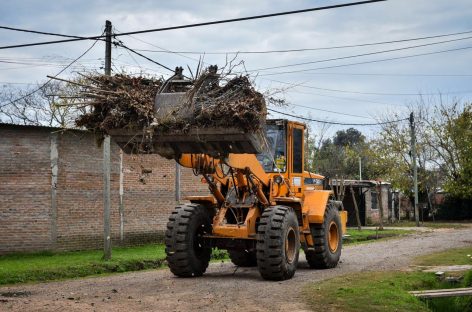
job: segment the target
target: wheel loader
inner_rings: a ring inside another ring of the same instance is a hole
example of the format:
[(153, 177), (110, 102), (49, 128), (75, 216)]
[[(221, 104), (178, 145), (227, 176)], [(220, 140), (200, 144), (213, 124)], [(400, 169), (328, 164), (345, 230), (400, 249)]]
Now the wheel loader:
[[(192, 168), (195, 175), (199, 175), (208, 186), (211, 195), (205, 196), (190, 196), (185, 198), (188, 203), (178, 205), (169, 217), (165, 234), (165, 247), (169, 269), (178, 277), (200, 277), (207, 269), (213, 248), (226, 249), (233, 264), (243, 267), (257, 266), (262, 278), (269, 280), (285, 280), (293, 277), (297, 268), (300, 249), (304, 251), (307, 262), (311, 268), (321, 269), (334, 268), (338, 263), (341, 255), (342, 237), (346, 230), (347, 212), (342, 210), (340, 204), (332, 198), (332, 191), (324, 189), (323, 182), (324, 177), (304, 170), (305, 125), (295, 121), (277, 119), (267, 121), (264, 131), (249, 133), (237, 128), (215, 128), (191, 129), (184, 132), (168, 133), (153, 138), (154, 151), (163, 156), (174, 159), (183, 167)], [(167, 107), (175, 105), (183, 93), (160, 93), (156, 97), (155, 112), (164, 114)], [(111, 135), (126, 150), (135, 136), (120, 131)]]

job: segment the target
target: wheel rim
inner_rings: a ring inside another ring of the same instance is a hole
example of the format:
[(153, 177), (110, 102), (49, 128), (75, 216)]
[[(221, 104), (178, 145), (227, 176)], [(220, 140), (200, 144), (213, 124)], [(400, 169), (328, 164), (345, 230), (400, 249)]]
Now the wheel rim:
[(330, 251), (334, 253), (338, 248), (339, 240), (339, 236), (338, 227), (336, 223), (337, 222), (332, 221), (329, 226), (328, 237), (328, 243)]
[(287, 233), (285, 240), (285, 251), (286, 259), (288, 263), (292, 263), (295, 259), (296, 253), (296, 236), (295, 232), (293, 228), (290, 228)]

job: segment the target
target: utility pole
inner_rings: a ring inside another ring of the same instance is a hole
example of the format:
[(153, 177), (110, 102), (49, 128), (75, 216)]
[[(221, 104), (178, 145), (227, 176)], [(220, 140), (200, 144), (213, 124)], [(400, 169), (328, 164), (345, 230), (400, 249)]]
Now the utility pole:
[(362, 159), (360, 155), (359, 158), (359, 180), (362, 180)]
[(419, 222), (418, 199), (418, 183), (417, 178), (416, 147), (416, 135), (415, 130), (414, 115), (412, 111), (409, 119), (410, 123), (411, 145), (411, 152), (413, 172), (414, 202), (414, 206), (415, 218), (416, 226), (418, 227), (420, 226)]
[[(104, 251), (103, 260), (111, 260), (111, 235), (110, 212), (111, 199), (110, 190), (110, 174), (111, 170), (110, 151), (110, 135), (104, 135), (103, 148), (103, 199), (104, 235)], [(111, 75), (111, 48), (112, 26), (111, 22), (107, 20), (105, 27), (106, 40), (105, 51), (105, 75)]]

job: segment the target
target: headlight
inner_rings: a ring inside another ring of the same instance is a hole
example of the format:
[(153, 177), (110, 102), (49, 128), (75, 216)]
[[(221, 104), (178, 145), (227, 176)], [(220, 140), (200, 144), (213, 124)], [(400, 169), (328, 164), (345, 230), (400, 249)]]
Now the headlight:
[(283, 177), (279, 175), (278, 175), (274, 177), (274, 182), (277, 184), (281, 184), (283, 181)]

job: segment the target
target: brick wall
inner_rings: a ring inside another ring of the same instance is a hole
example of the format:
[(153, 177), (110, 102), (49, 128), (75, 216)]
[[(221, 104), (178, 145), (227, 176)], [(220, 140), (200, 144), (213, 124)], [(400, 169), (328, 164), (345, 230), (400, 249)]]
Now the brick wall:
[[(53, 128), (0, 125), (0, 254), (18, 251), (49, 250), (71, 250), (99, 248), (103, 245), (103, 232), (102, 151), (92, 134), (80, 131), (57, 132)], [(168, 216), (177, 203), (175, 191), (176, 165), (174, 161), (164, 159), (156, 155), (123, 155), (116, 144), (112, 144), (111, 191), (111, 220), (113, 245), (127, 245), (161, 240)], [(200, 178), (193, 176), (191, 170), (182, 167), (181, 172), (181, 195), (200, 194), (208, 194), (207, 185), (201, 183)], [(122, 185), (122, 202), (120, 215), (120, 162), (122, 167), (121, 175)]]

